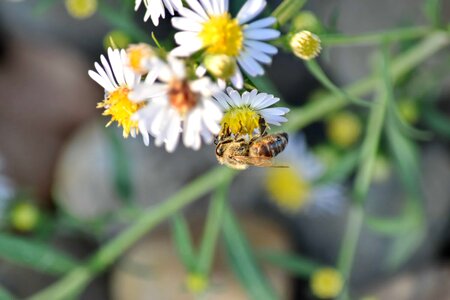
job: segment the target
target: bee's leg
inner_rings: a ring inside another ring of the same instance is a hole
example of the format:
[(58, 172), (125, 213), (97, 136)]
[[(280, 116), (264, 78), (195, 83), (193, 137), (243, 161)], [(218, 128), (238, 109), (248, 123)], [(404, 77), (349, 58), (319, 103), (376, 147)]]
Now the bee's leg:
[(260, 135), (263, 136), (267, 134), (267, 129), (269, 128), (267, 123), (265, 119), (261, 116), (260, 115), (258, 122), (259, 123)]

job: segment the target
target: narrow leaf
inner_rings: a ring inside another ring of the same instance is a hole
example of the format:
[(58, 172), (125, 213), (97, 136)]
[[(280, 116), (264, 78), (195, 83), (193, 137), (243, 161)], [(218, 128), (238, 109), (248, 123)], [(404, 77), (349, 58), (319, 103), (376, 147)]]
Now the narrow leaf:
[(282, 25), (286, 24), (289, 20), (296, 16), (306, 2), (306, 0), (285, 0), (273, 11), (272, 16), (276, 18), (279, 24)]
[(195, 265), (195, 257), (191, 238), (188, 226), (184, 218), (181, 214), (176, 214), (172, 219), (172, 235), (176, 249), (181, 260), (187, 270), (192, 270)]
[(263, 274), (258, 265), (249, 244), (231, 212), (227, 207), (224, 217), (224, 226), (223, 224), (224, 235), (227, 252), (229, 255), (230, 261), (232, 268), (246, 289), (252, 299), (259, 299), (263, 300), (270, 299), (277, 299), (268, 280)]
[(40, 271), (44, 273), (57, 275), (64, 274), (76, 267), (77, 263), (74, 259), (54, 248), (42, 243), (22, 238), (20, 238), (4, 233), (0, 233), (0, 257), (11, 262)]

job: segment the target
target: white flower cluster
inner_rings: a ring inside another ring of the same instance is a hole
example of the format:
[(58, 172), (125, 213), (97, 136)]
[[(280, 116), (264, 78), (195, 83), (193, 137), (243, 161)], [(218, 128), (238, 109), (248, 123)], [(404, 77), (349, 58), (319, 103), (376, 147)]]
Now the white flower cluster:
[[(229, 12), (229, 0), (143, 0), (147, 10), (144, 20), (151, 18), (154, 25), (158, 25), (160, 16), (164, 19), (166, 10), (172, 15), (179, 14), (171, 20), (173, 27), (180, 30), (175, 34), (176, 48), (168, 52), (143, 44), (132, 45), (127, 49), (108, 49), (107, 57), (101, 55), (100, 60), (101, 64), (95, 62), (95, 70), (89, 71), (89, 76), (106, 90), (105, 99), (97, 105), (104, 110), (103, 115), (110, 116), (111, 120), (108, 125), (115, 122), (123, 128), (124, 137), (142, 135), (145, 145), (150, 144), (150, 135), (154, 138), (155, 144), (159, 146), (164, 145), (168, 152), (175, 151), (181, 135), (184, 146), (197, 150), (203, 143), (211, 143), (224, 127), (237, 128), (237, 135), (241, 129), (252, 132), (258, 129), (258, 123), (262, 119), (265, 124), (277, 124), (288, 120), (283, 115), (288, 112), (288, 108), (267, 108), (279, 100), (271, 95), (255, 91), (240, 93), (227, 85), (231, 84), (238, 90), (243, 89), (246, 75), (248, 78), (265, 74), (262, 64), (271, 64), (272, 56), (277, 53), (277, 48), (266, 42), (280, 37), (280, 32), (270, 27), (277, 21), (272, 17), (254, 20), (262, 12), (266, 5), (266, 0), (248, 0), (234, 18)], [(141, 4), (142, 0), (136, 0), (136, 10)], [(244, 129), (239, 124), (249, 124)], [(226, 87), (228, 95), (223, 92)]]

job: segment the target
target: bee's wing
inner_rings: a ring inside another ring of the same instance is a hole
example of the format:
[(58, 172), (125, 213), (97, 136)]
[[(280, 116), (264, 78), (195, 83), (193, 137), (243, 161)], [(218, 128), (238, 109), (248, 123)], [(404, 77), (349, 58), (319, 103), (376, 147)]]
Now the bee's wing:
[(268, 157), (258, 157), (238, 156), (233, 156), (234, 160), (239, 163), (251, 166), (262, 167), (284, 168), (288, 168), (288, 166), (274, 165), (273, 162), (272, 158)]

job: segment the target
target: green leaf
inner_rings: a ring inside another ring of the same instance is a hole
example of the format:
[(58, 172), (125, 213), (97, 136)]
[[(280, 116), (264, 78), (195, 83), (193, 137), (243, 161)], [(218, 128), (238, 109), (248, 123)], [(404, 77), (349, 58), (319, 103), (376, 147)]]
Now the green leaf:
[(307, 0), (285, 0), (273, 11), (272, 16), (276, 18), (279, 24), (282, 25), (286, 24), (289, 20), (296, 16), (301, 9), (305, 4)]
[(234, 271), (252, 299), (258, 299), (262, 300), (271, 299), (277, 299), (277, 298), (269, 282), (260, 269), (257, 263), (249, 244), (231, 212), (227, 207), (224, 217), (224, 223), (223, 228), (226, 247), (230, 260), (231, 266)]
[(450, 140), (450, 118), (446, 115), (440, 112), (437, 108), (435, 103), (429, 102), (425, 102), (423, 109), (423, 116), (426, 123), (434, 132)]
[(414, 253), (417, 249), (422, 243), (425, 237), (425, 230), (422, 228), (416, 228), (416, 229), (395, 239), (386, 262), (387, 266), (390, 270), (394, 270), (406, 262)]
[(42, 243), (2, 233), (0, 235), (0, 257), (11, 262), (40, 271), (44, 273), (57, 275), (64, 274), (76, 267), (78, 264), (74, 259), (54, 248)]
[(181, 214), (175, 214), (172, 219), (172, 235), (176, 249), (180, 258), (187, 270), (193, 270), (195, 263), (195, 256), (194, 252), (191, 238), (188, 226), (184, 218)]
[(273, 251), (269, 251), (260, 251), (257, 256), (261, 259), (279, 267), (291, 273), (305, 278), (309, 278), (321, 265), (305, 257), (298, 255)]

